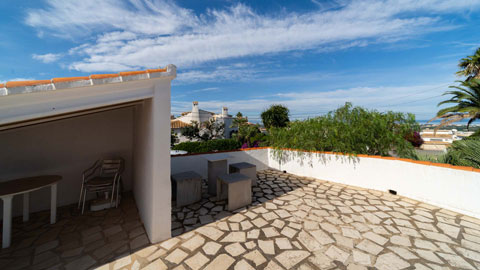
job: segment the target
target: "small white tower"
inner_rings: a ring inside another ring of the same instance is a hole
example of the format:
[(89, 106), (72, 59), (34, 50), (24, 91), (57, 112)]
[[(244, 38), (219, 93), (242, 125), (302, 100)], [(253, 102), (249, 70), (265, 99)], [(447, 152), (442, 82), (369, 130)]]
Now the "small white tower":
[(198, 101), (194, 101), (192, 106), (191, 117), (191, 121), (197, 121), (195, 122), (200, 123), (200, 116), (198, 104)]
[(227, 116), (228, 118), (228, 108), (227, 107), (223, 107), (222, 110), (222, 117), (226, 118)]

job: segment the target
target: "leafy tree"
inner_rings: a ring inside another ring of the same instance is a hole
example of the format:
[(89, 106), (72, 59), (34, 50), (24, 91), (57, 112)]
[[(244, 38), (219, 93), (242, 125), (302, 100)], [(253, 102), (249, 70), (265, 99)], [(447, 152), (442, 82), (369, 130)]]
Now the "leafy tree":
[(301, 121), (298, 120), (291, 122), (288, 128), (270, 128), (269, 144), (276, 149), (289, 148), (317, 151), (329, 151), (356, 154), (364, 154), (388, 156), (394, 153), (402, 157), (414, 157), (414, 148), (410, 142), (405, 139), (405, 137), (415, 131), (419, 131), (420, 128), (413, 114), (407, 114), (391, 112), (382, 113), (377, 111), (370, 111), (360, 107), (353, 107), (351, 103), (346, 103), (344, 106), (323, 116), (313, 118)]
[(200, 138), (200, 132), (199, 123), (195, 121), (192, 121), (190, 126), (187, 126), (182, 129), (182, 135), (190, 139), (191, 140)]
[(261, 134), (260, 130), (258, 125), (246, 124), (239, 126), (238, 132), (235, 134), (234, 138), (235, 138), (245, 146), (242, 148), (258, 146), (256, 143), (259, 144), (254, 139), (258, 137), (259, 134)]
[(242, 148), (251, 147), (255, 147), (259, 144), (261, 139), (264, 139), (265, 135), (260, 132), (259, 125), (254, 125), (248, 122), (248, 118), (243, 116), (242, 112), (238, 112), (235, 119), (233, 120), (232, 127), (238, 128), (238, 131), (233, 134), (232, 133), (232, 137), (242, 144)]
[(459, 65), (460, 69), (456, 74), (460, 76), (464, 76), (467, 77), (466, 81), (468, 81), (474, 78), (480, 79), (480, 48), (478, 48), (473, 55), (461, 59)]
[(239, 111), (234, 119), (233, 119), (231, 127), (234, 127), (239, 128), (239, 127), (248, 123), (248, 118), (243, 116), (244, 115), (240, 112)]
[(473, 79), (466, 81), (459, 81), (460, 86), (451, 86), (449, 87), (457, 90), (444, 92), (444, 95), (453, 95), (450, 99), (440, 102), (438, 106), (445, 104), (454, 104), (454, 106), (449, 107), (439, 110), (436, 117), (429, 121), (441, 118), (442, 120), (440, 125), (436, 129), (454, 122), (469, 118), (467, 125), (467, 130), (472, 122), (480, 118), (480, 79)]
[(268, 129), (272, 127), (286, 127), (290, 121), (289, 118), (289, 109), (285, 106), (277, 104), (275, 104), (270, 106), (267, 110), (264, 110), (261, 114), (261, 116), (264, 126)]

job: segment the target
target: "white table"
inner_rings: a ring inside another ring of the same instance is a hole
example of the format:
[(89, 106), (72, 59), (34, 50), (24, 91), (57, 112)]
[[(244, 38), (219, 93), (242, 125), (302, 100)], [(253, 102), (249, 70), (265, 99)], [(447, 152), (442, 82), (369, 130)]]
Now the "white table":
[(228, 160), (231, 156), (224, 154), (208, 154), (203, 157), (208, 161), (208, 193), (212, 195), (217, 195), (217, 182), (218, 176), (223, 175), (228, 173)]
[(50, 224), (55, 224), (56, 220), (57, 183), (63, 178), (58, 175), (44, 175), (42, 176), (37, 176), (11, 180), (3, 182), (0, 182), (0, 197), (3, 201), (3, 221), (2, 248), (8, 248), (11, 244), (12, 207), (12, 200), (15, 195), (23, 194), (23, 221), (25, 222), (29, 220), (29, 193), (36, 190), (46, 187), (51, 187), (51, 209)]
[(186, 154), (189, 152), (182, 150), (170, 150), (170, 155), (181, 155)]

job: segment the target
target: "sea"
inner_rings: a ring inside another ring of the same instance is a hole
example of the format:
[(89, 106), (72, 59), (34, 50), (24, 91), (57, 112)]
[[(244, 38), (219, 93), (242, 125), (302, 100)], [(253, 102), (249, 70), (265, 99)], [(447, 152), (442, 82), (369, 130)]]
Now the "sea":
[[(429, 124), (436, 125), (440, 124), (441, 120), (442, 119), (439, 119), (429, 122), (431, 120), (417, 120), (417, 122), (421, 125)], [(463, 119), (463, 120), (452, 123), (447, 126), (462, 126), (467, 125), (468, 121), (468, 119)], [(469, 126), (480, 126), (480, 121), (475, 121)]]

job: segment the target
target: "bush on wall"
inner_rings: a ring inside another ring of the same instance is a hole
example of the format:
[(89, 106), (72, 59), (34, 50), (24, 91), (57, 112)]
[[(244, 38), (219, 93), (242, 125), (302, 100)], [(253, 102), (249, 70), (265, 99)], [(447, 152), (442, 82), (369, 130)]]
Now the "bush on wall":
[(218, 151), (238, 150), (241, 146), (241, 143), (236, 140), (232, 139), (218, 139), (216, 140), (203, 141), (195, 142), (183, 142), (176, 145), (171, 150), (183, 150), (189, 153), (200, 153)]
[(384, 113), (373, 110), (369, 110), (359, 107), (354, 107), (348, 102), (344, 106), (324, 116), (317, 117), (301, 121), (294, 121), (286, 128), (271, 128), (269, 140), (270, 146), (278, 149), (283, 148), (289, 148), (314, 151), (328, 151), (355, 154), (363, 154), (389, 156), (394, 151), (398, 156), (411, 158), (415, 157), (414, 148), (410, 142), (404, 138), (416, 131), (418, 132), (420, 128), (413, 114), (407, 114), (391, 112)]

